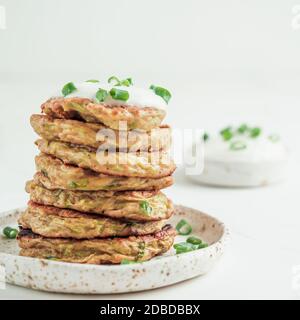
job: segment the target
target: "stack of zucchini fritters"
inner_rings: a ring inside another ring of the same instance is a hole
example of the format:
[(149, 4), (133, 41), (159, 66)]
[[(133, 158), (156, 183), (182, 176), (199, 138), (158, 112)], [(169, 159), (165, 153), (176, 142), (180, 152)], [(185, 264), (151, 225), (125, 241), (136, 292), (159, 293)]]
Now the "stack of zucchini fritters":
[[(35, 142), (41, 152), (35, 159), (37, 171), (33, 179), (26, 184), (26, 191), (31, 195), (27, 210), (21, 215), (19, 222), (21, 230), (18, 237), (21, 255), (70, 262), (100, 264), (116, 264), (148, 260), (167, 251), (173, 245), (175, 230), (165, 222), (173, 213), (173, 203), (159, 190), (169, 186), (173, 183), (171, 175), (175, 169), (174, 162), (165, 163), (161, 159), (168, 153), (170, 145), (170, 127), (161, 124), (166, 112), (158, 108), (104, 104), (87, 98), (66, 97), (49, 99), (42, 106), (42, 114), (31, 115), (31, 124), (35, 131), (41, 138)], [(113, 154), (117, 162), (111, 163), (100, 160), (98, 150), (104, 143), (112, 150), (101, 154), (106, 156)], [(119, 136), (119, 121), (127, 121), (128, 131), (121, 132), (127, 145)], [(117, 139), (110, 138), (101, 133), (110, 128), (116, 135)], [(155, 163), (151, 162), (151, 156), (157, 156), (159, 160)], [(139, 152), (129, 152), (134, 145)], [(121, 157), (126, 158), (126, 162), (119, 161)]]

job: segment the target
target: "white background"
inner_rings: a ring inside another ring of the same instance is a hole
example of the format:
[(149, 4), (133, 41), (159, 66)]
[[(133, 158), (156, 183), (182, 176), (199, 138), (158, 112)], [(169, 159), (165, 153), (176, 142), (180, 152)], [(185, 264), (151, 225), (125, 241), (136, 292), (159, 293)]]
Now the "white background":
[[(176, 128), (202, 128), (216, 130), (230, 123), (248, 122), (281, 134), (291, 152), (290, 175), (285, 183), (258, 189), (222, 189), (197, 186), (187, 180), (181, 167), (176, 174), (176, 184), (166, 192), (176, 202), (203, 210), (223, 220), (232, 230), (232, 240), (224, 257), (210, 274), (172, 287), (134, 294), (117, 296), (111, 298), (157, 299), (172, 298), (300, 298), (300, 288), (295, 290), (293, 268), (300, 264), (300, 207), (299, 203), (300, 117), (300, 33), (293, 9), (300, 1), (280, 0), (255, 0), (165, 1), (117, 0), (113, 1), (87, 0), (83, 1), (67, 0), (0, 0), (6, 10), (6, 30), (0, 29), (0, 182), (1, 211), (25, 205), (28, 197), (24, 190), (25, 181), (31, 178), (34, 172), (34, 156), (37, 152), (33, 142), (36, 138), (29, 124), (30, 114), (39, 112), (40, 104), (67, 81), (92, 78), (105, 79), (110, 75), (131, 76), (140, 85), (160, 84), (170, 89), (173, 95), (166, 121)], [(0, 298), (77, 298), (73, 296), (49, 294), (8, 286), (6, 290), (0, 290)]]

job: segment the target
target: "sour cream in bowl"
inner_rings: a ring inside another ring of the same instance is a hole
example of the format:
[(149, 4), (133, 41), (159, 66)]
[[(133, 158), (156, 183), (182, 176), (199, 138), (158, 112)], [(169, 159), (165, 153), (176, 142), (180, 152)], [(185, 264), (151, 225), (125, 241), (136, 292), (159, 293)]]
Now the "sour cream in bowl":
[(217, 186), (236, 187), (255, 187), (267, 185), (282, 181), (286, 176), (288, 157), (288, 151), (278, 135), (266, 133), (262, 128), (256, 127), (252, 127), (245, 124), (237, 127), (227, 127), (223, 129), (218, 133), (214, 135), (208, 134), (204, 134), (204, 168), (202, 173), (198, 175), (193, 175), (189, 177), (199, 183)]

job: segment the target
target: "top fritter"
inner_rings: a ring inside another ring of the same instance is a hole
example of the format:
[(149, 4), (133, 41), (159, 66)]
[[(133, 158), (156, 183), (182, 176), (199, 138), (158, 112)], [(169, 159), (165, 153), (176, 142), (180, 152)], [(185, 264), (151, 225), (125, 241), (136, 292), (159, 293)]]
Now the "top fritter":
[[(55, 118), (82, 120), (88, 122), (101, 123), (113, 129), (121, 130), (132, 129), (138, 129), (148, 131), (154, 128), (159, 127), (164, 118), (166, 113), (165, 109), (171, 97), (170, 92), (166, 89), (158, 86), (152, 85), (147, 89), (139, 88), (134, 86), (131, 79), (120, 80), (115, 77), (111, 77), (106, 84), (95, 80), (89, 80), (82, 83), (68, 83), (62, 88), (61, 93), (57, 94), (42, 105), (42, 111), (48, 115)], [(119, 127), (125, 124), (120, 124), (120, 121), (126, 122), (127, 128)]]

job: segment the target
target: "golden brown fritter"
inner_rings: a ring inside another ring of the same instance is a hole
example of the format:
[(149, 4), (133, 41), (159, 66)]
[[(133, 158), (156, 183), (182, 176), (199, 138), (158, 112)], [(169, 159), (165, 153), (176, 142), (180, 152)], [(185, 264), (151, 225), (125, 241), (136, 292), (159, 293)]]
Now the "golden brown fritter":
[(45, 154), (41, 154), (35, 157), (36, 167), (38, 172), (35, 174), (34, 179), (37, 183), (40, 183), (49, 189), (63, 189), (88, 191), (107, 190), (119, 191), (132, 190), (157, 190), (165, 188), (173, 184), (173, 179), (171, 176), (155, 179), (132, 177), (117, 176), (101, 174), (74, 166), (70, 165), (66, 165), (60, 160)]
[(26, 190), (30, 195), (31, 200), (39, 204), (50, 205), (60, 208), (67, 208), (84, 212), (99, 214), (113, 218), (117, 218), (135, 221), (154, 221), (169, 218), (172, 214), (174, 209), (172, 203), (162, 192), (154, 191), (127, 191), (123, 192), (105, 191), (77, 191), (57, 189), (53, 190), (48, 189), (41, 185), (37, 184), (33, 181), (29, 181), (26, 185)]
[(18, 236), (18, 243), (21, 248), (20, 255), (25, 256), (38, 258), (51, 259), (61, 261), (78, 263), (101, 264), (117, 264), (121, 263), (123, 259), (143, 262), (168, 251), (172, 246), (177, 232), (168, 224), (160, 231), (150, 235), (142, 236), (133, 236), (122, 238), (114, 238), (81, 240), (54, 238), (45, 238), (37, 235), (28, 230), (21, 230)]
[(126, 121), (128, 130), (137, 129), (149, 131), (160, 126), (166, 114), (164, 110), (152, 107), (145, 107), (143, 108), (131, 106), (122, 106), (118, 105), (114, 106), (107, 105), (104, 103), (96, 103), (90, 99), (82, 98), (52, 98), (41, 105), (42, 112), (54, 118), (82, 120), (93, 123), (101, 123), (110, 128), (118, 130), (119, 129), (120, 121)]
[(110, 218), (99, 215), (82, 213), (78, 211), (67, 209), (63, 209), (52, 206), (41, 205), (30, 201), (26, 210), (20, 217), (18, 223), (25, 229), (30, 229), (35, 233), (45, 237), (56, 238), (70, 238), (79, 239), (102, 238), (118, 236), (121, 237), (133, 235), (144, 235), (154, 233), (161, 230), (166, 220), (145, 222), (141, 223)]
[(161, 126), (148, 132), (138, 130), (120, 131), (109, 129), (101, 124), (84, 122), (75, 120), (61, 119), (56, 119), (43, 115), (33, 114), (30, 119), (31, 124), (37, 134), (43, 138), (50, 141), (56, 140), (81, 145), (85, 145), (94, 148), (106, 145), (108, 150), (125, 151), (149, 151), (168, 150), (171, 143), (171, 129), (167, 126)]
[(118, 176), (154, 178), (159, 178), (171, 175), (176, 168), (174, 162), (170, 159), (168, 154), (164, 152), (151, 153), (145, 152), (140, 153), (110, 152), (105, 152), (103, 155), (98, 153), (93, 149), (76, 145), (72, 145), (64, 142), (54, 141), (50, 141), (39, 139), (36, 143), (40, 151), (60, 159), (67, 164), (75, 165), (82, 168), (91, 170), (99, 173)]

